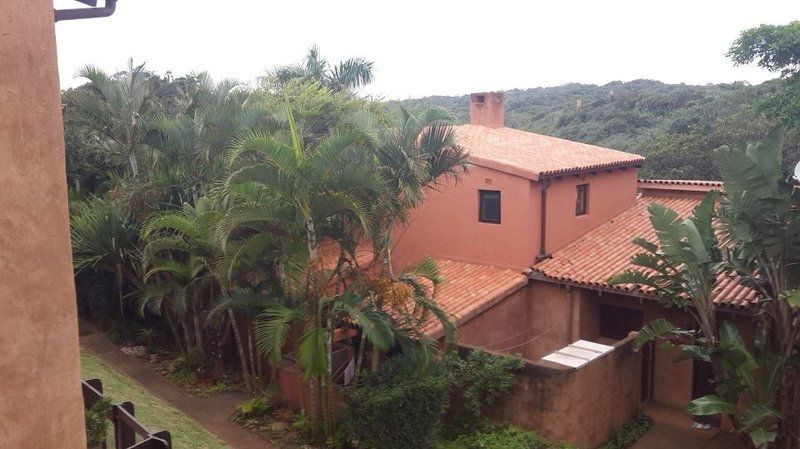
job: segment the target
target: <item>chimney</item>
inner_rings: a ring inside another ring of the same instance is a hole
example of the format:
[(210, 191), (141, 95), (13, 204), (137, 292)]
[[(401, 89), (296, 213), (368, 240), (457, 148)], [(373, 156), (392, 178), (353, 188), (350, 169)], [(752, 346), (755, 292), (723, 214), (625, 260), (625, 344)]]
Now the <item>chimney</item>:
[(499, 128), (504, 126), (504, 96), (503, 92), (484, 92), (482, 93), (475, 93), (471, 94), (470, 114), (471, 119), (470, 123), (474, 125), (480, 125), (492, 128)]

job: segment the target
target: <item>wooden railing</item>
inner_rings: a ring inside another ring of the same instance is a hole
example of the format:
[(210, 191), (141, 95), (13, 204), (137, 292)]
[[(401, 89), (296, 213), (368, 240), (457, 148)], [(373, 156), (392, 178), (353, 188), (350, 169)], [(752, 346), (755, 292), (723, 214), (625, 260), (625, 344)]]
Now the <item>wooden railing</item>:
[[(113, 449), (172, 449), (171, 438), (169, 431), (150, 432), (134, 417), (134, 405), (130, 402), (123, 402), (111, 406), (107, 415), (114, 427), (114, 436)], [(102, 383), (99, 379), (82, 380), (82, 386), (85, 409), (89, 409), (104, 397)], [(109, 447), (104, 443), (103, 448)], [(139, 436), (139, 443), (135, 442)]]

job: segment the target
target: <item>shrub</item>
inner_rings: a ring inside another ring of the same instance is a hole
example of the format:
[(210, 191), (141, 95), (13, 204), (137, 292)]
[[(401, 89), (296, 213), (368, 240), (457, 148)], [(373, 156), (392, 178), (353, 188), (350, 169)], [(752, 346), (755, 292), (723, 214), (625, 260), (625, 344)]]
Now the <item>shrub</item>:
[(477, 432), (461, 436), (454, 440), (438, 445), (436, 449), (571, 449), (572, 447), (564, 443), (557, 443), (549, 440), (534, 432), (527, 431), (514, 427), (487, 427)]
[(626, 449), (630, 447), (644, 435), (648, 432), (651, 427), (653, 422), (651, 418), (645, 414), (640, 412), (638, 415), (629, 421), (613, 434), (611, 438), (597, 449)]
[(273, 411), (275, 395), (273, 390), (265, 390), (264, 392), (241, 403), (237, 407), (234, 419), (239, 422), (254, 418), (262, 417)]
[(442, 370), (440, 365), (432, 365), (422, 369), (419, 364), (405, 357), (396, 357), (383, 364), (377, 373), (366, 378), (365, 385), (352, 393), (347, 398), (349, 415), (345, 425), (348, 439), (355, 447), (365, 449), (424, 449), (432, 447), (441, 423), (441, 416), (447, 404), (448, 377)]
[(509, 392), (514, 383), (514, 372), (520, 370), (525, 366), (522, 358), (492, 354), (478, 348), (464, 358), (454, 351), (446, 356), (444, 360), (445, 367), (451, 378), (451, 401), (453, 405), (449, 417), (448, 435), (454, 436), (471, 430), (478, 426), (487, 406), (493, 405)]
[(107, 418), (107, 414), (112, 404), (110, 398), (103, 398), (90, 408), (85, 410), (85, 424), (87, 443), (87, 448), (99, 448), (106, 439), (110, 421)]

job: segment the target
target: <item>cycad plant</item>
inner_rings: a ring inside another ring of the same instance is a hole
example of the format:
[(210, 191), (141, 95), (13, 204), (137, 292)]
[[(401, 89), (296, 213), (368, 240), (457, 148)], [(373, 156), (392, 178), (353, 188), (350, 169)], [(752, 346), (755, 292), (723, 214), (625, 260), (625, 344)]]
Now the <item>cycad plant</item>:
[(121, 317), (125, 318), (125, 307), (123, 299), (125, 282), (130, 282), (137, 286), (141, 285), (137, 271), (139, 257), (138, 240), (138, 229), (127, 213), (118, 205), (111, 201), (96, 197), (87, 198), (71, 204), (71, 234), (73, 254), (73, 262), (76, 272), (89, 268), (114, 273)]

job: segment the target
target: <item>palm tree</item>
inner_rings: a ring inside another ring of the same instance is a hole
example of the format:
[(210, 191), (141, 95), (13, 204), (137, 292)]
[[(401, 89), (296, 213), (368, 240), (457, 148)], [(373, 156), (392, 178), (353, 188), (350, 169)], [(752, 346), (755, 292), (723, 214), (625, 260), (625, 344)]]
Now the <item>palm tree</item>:
[[(195, 285), (204, 289), (199, 294), (206, 294), (208, 300), (203, 302), (201, 298), (194, 298), (201, 305), (196, 312), (203, 312), (205, 308), (215, 303), (219, 306), (220, 296), (231, 289), (231, 278), (236, 266), (236, 259), (227, 253), (217, 238), (217, 228), (223, 215), (210, 200), (200, 197), (194, 207), (186, 203), (181, 211), (170, 211), (153, 217), (142, 229), (142, 236), (147, 242), (143, 252), (143, 264), (151, 269), (147, 273), (147, 279), (153, 279), (156, 273), (168, 273), (167, 283), (162, 280), (148, 284), (142, 304), (157, 312), (164, 311), (178, 317), (185, 316), (187, 309), (180, 300), (188, 297), (186, 289)], [(244, 380), (248, 390), (253, 390), (255, 368), (247, 365), (247, 356), (236, 315), (231, 307), (221, 309), (230, 321), (231, 327), (236, 343)], [(200, 330), (199, 313), (194, 313), (195, 333)], [(202, 337), (197, 335), (196, 342), (201, 341)], [(178, 333), (173, 328), (176, 338)]]
[(134, 178), (139, 172), (137, 154), (143, 146), (146, 132), (145, 124), (155, 111), (152, 100), (153, 84), (149, 73), (144, 70), (144, 63), (135, 67), (131, 58), (126, 70), (120, 74), (111, 76), (96, 67), (88, 66), (78, 72), (79, 77), (87, 78), (89, 82), (86, 86), (92, 94), (71, 97), (77, 102), (76, 106), (88, 124), (102, 137), (110, 150), (127, 158)]
[(80, 200), (71, 204), (71, 232), (73, 255), (73, 263), (76, 271), (91, 268), (114, 273), (115, 277), (121, 316), (125, 318), (123, 297), (125, 280), (141, 286), (136, 269), (139, 257), (137, 228), (128, 215), (115, 203), (101, 198), (93, 197), (86, 200)]
[(304, 79), (317, 81), (334, 91), (340, 91), (344, 90), (351, 91), (371, 83), (373, 79), (373, 69), (374, 63), (363, 58), (353, 58), (342, 61), (333, 66), (324, 58), (320, 56), (319, 48), (315, 44), (309, 50), (302, 63), (278, 67), (268, 73), (267, 79), (280, 87), (295, 79)]
[(372, 235), (376, 237), (375, 244), (376, 251), (383, 260), (385, 275), (393, 276), (391, 262), (392, 231), (395, 224), (404, 220), (408, 211), (418, 206), (424, 198), (426, 191), (435, 187), (444, 180), (456, 180), (466, 171), (468, 153), (457, 144), (452, 126), (453, 118), (446, 110), (439, 108), (430, 108), (415, 114), (400, 106), (386, 124), (370, 113), (355, 114), (353, 121), (356, 127), (372, 134), (381, 143), (373, 148), (381, 176), (385, 179), (388, 186), (373, 203), (374, 225)]
[(327, 366), (319, 361), (327, 360), (329, 344), (325, 343), (325, 332), (331, 331), (332, 317), (326, 316), (327, 302), (323, 294), (328, 282), (318, 250), (321, 229), (334, 218), (347, 215), (355, 227), (365, 227), (369, 224), (368, 198), (384, 187), (373, 166), (364, 160), (365, 149), (371, 143), (368, 135), (352, 129), (338, 129), (326, 138), (315, 141), (312, 146), (306, 146), (293, 117), (287, 98), (286, 106), (289, 129), (287, 135), (269, 135), (259, 132), (249, 132), (237, 141), (231, 155), (232, 172), (227, 182), (228, 189), (241, 199), (234, 207), (226, 223), (222, 227), (225, 241), (236, 228), (256, 222), (268, 227), (274, 227), (304, 243), (304, 261), (294, 282), (286, 282), (292, 278), (284, 265), (279, 265), (277, 278), (284, 280), (282, 290), (297, 317), (302, 317), (304, 332), (299, 344), (304, 370), (311, 383), (317, 414), (327, 432), (330, 428), (330, 417), (321, 403), (325, 399), (318, 393), (326, 391), (329, 382), (324, 373)]
[[(404, 280), (395, 278), (391, 255), (393, 227), (399, 222), (403, 222), (408, 211), (418, 206), (424, 198), (426, 191), (437, 186), (444, 179), (457, 179), (467, 169), (467, 152), (457, 144), (452, 126), (452, 117), (445, 109), (431, 108), (416, 114), (400, 106), (386, 124), (370, 113), (355, 114), (352, 121), (355, 127), (371, 134), (379, 144), (373, 147), (374, 155), (380, 173), (388, 187), (372, 200), (373, 227), (370, 232), (373, 238), (376, 256), (381, 259), (383, 283), (393, 285), (402, 284)], [(414, 297), (418, 306), (426, 305), (429, 311), (438, 314), (436, 303), (430, 298), (423, 302), (422, 290), (414, 289), (418, 294), (408, 295), (408, 302)], [(377, 370), (380, 354), (378, 348), (373, 347), (371, 360), (373, 371)], [(375, 298), (377, 307), (382, 310), (385, 298), (378, 294)], [(423, 261), (423, 265), (431, 268), (432, 261), (428, 262)]]

